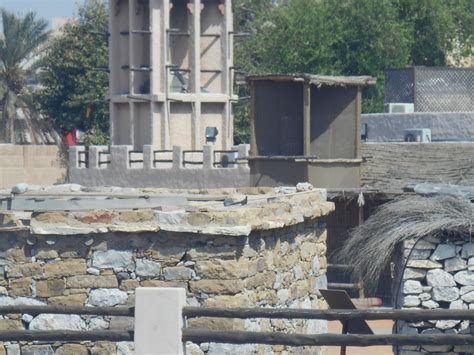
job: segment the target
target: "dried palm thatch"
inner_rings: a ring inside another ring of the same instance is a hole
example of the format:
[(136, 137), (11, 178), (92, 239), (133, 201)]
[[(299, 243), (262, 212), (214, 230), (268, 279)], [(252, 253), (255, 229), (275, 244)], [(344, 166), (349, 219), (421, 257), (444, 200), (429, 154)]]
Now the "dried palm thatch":
[(408, 239), (420, 240), (426, 237), (433, 237), (444, 238), (448, 237), (470, 239), (473, 232), (474, 205), (468, 200), (450, 196), (438, 196), (430, 197), (415, 196), (396, 199), (383, 205), (363, 224), (352, 231), (351, 236), (336, 257), (342, 262), (351, 265), (354, 269), (354, 274), (362, 279), (368, 288), (374, 290), (383, 271), (387, 266), (396, 250), (397, 245), (401, 242)]

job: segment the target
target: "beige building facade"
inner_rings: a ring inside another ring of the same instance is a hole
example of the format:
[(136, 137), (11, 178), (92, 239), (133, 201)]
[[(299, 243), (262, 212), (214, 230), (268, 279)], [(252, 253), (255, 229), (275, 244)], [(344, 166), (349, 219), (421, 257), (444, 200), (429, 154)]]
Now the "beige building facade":
[(111, 133), (113, 145), (128, 145), (142, 151), (144, 145), (150, 145), (163, 150), (168, 150), (180, 145), (184, 149), (201, 149), (204, 144), (212, 144), (217, 149), (230, 149), (233, 143), (233, 124), (232, 101), (236, 99), (233, 93), (233, 21), (231, 0), (110, 0), (110, 63)]

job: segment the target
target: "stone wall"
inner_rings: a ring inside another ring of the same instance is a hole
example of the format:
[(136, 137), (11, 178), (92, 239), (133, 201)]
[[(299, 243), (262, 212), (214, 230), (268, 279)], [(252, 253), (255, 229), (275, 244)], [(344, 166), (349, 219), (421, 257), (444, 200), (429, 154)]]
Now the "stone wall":
[[(400, 289), (399, 306), (403, 308), (444, 309), (474, 309), (474, 244), (466, 242), (461, 239), (446, 239), (428, 238), (417, 243), (413, 241), (405, 242), (403, 248), (403, 256), (398, 264), (399, 267), (406, 266), (403, 272), (403, 281)], [(474, 325), (468, 321), (459, 320), (447, 321), (437, 321), (410, 323), (398, 322), (398, 332), (405, 334), (474, 334)], [(472, 354), (474, 350), (471, 346), (437, 346), (409, 347), (401, 347), (400, 355), (415, 355), (427, 353), (435, 354), (448, 353), (452, 355)]]
[(34, 185), (45, 185), (65, 182), (67, 170), (61, 161), (60, 150), (59, 146), (52, 146), (44, 145), (40, 146), (0, 144), (0, 189), (9, 188), (19, 183), (26, 183)]
[[(286, 307), (319, 309), (327, 307), (318, 290), (327, 287), (326, 270), (326, 231), (323, 217), (333, 209), (333, 204), (318, 200), (321, 195), (312, 193), (306, 200), (300, 198), (292, 208), (290, 201), (275, 203), (275, 197), (264, 203), (269, 207), (259, 212), (255, 206), (238, 208), (221, 215), (197, 211), (189, 206), (186, 211), (153, 211), (115, 211), (34, 213), (26, 224), (24, 212), (17, 220), (14, 215), (3, 214), (0, 220), (0, 266), (0, 305), (130, 306), (134, 306), (134, 290), (138, 287), (183, 287), (188, 291), (188, 305), (212, 307)], [(108, 317), (41, 315), (35, 317), (25, 315), (0, 319), (0, 329), (59, 329), (82, 330), (107, 329), (133, 329), (133, 319)], [(284, 331), (315, 334), (327, 331), (324, 321), (246, 320), (202, 319), (189, 320), (189, 326), (222, 330)], [(127, 354), (133, 353), (133, 343), (101, 343), (92, 344), (4, 344), (5, 349), (17, 349), (21, 346), (23, 353), (60, 354)], [(300, 351), (277, 346), (238, 346), (211, 344), (188, 344), (189, 354), (287, 354)], [(249, 228), (239, 227), (239, 222), (246, 221), (245, 210), (254, 220), (249, 222)], [(228, 231), (217, 223), (234, 224)], [(320, 349), (311, 349), (311, 354), (320, 354)]]

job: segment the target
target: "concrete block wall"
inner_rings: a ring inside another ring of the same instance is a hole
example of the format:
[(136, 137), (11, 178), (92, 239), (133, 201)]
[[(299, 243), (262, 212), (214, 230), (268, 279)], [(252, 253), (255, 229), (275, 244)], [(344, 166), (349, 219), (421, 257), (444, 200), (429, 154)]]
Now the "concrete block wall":
[(67, 168), (61, 158), (60, 148), (56, 146), (40, 145), (42, 146), (30, 145), (18, 145), (0, 144), (0, 189), (6, 189), (23, 182), (35, 185), (51, 185), (57, 183), (64, 182), (66, 178)]
[[(242, 187), (250, 186), (250, 171), (245, 160), (239, 160), (248, 157), (249, 145), (241, 145), (228, 152), (215, 151), (213, 146), (204, 146), (202, 151), (186, 151), (180, 146), (175, 146), (171, 151), (160, 151), (151, 146), (143, 146), (143, 152), (135, 152), (132, 146), (111, 146), (110, 148), (103, 146), (92, 147), (86, 152), (85, 147), (71, 147), (69, 154), (69, 182), (89, 186), (151, 187), (160, 188), (209, 188)], [(226, 168), (216, 166), (222, 154), (232, 154), (237, 157), (236, 163)], [(169, 162), (159, 162), (155, 160), (169, 160)], [(87, 159), (88, 164), (84, 164)]]

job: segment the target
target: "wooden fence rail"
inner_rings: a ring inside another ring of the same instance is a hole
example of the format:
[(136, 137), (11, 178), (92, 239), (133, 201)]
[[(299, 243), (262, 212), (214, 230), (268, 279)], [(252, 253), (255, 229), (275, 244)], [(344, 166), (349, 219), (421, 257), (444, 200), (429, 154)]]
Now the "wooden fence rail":
[[(134, 332), (126, 331), (114, 331), (110, 330), (98, 331), (80, 331), (58, 330), (49, 330), (45, 331), (37, 330), (13, 330), (11, 331), (0, 331), (0, 341), (5, 342), (9, 341), (14, 342), (27, 341), (54, 342), (61, 341), (59, 342), (102, 341), (120, 342), (125, 341), (133, 341), (134, 337)], [(0, 306), (0, 315), (21, 314), (28, 314), (32, 316), (36, 316), (42, 314), (90, 315), (103, 316), (128, 317), (134, 317), (135, 312), (134, 308), (120, 307), (115, 308), (109, 307), (86, 307), (42, 306)]]
[(0, 341), (5, 342), (11, 341), (12, 342), (26, 341), (31, 342), (37, 341), (46, 342), (61, 342), (102, 341), (121, 342), (126, 341), (131, 343), (134, 339), (134, 333), (127, 331), (69, 331), (63, 330), (37, 331), (21, 330), (19, 331), (0, 331)]
[(134, 317), (135, 308), (119, 307), (114, 308), (112, 307), (92, 307), (48, 306), (0, 306), (0, 315), (13, 314), (28, 314), (34, 316), (41, 314), (65, 314), (70, 315), (72, 314), (79, 315), (114, 316), (119, 317)]
[(416, 322), (430, 320), (465, 320), (474, 321), (474, 310), (448, 310), (444, 309), (428, 310), (409, 309), (405, 310), (392, 309), (336, 310), (247, 308), (224, 309), (197, 307), (186, 307), (186, 291), (180, 288), (137, 288), (136, 293), (135, 308), (121, 307), (114, 308), (102, 307), (23, 306), (0, 306), (0, 315), (19, 314), (37, 315), (42, 314), (67, 314), (135, 317), (135, 331), (119, 331), (113, 330), (87, 331), (51, 330), (46, 331), (28, 330), (0, 331), (0, 341), (19, 342), (23, 341), (56, 342), (107, 341), (115, 342), (134, 341), (137, 354), (152, 353), (157, 349), (170, 354), (183, 354), (183, 342), (207, 343), (283, 345), (296, 347), (307, 346), (338, 346), (342, 348), (349, 346), (363, 347), (372, 346), (442, 345), (461, 346), (474, 346), (474, 336), (470, 334), (392, 334), (365, 335), (315, 334), (314, 335), (241, 331), (211, 331), (206, 329), (186, 328), (184, 319), (201, 317), (220, 318), (253, 319), (257, 318), (280, 319), (334, 320), (347, 323), (352, 320), (387, 320)]
[(439, 320), (465, 320), (474, 321), (474, 310), (454, 310), (440, 309), (430, 310), (408, 309), (356, 310), (322, 310), (300, 309), (286, 309), (244, 308), (230, 309), (214, 308), (192, 307), (183, 307), (183, 316), (190, 318), (204, 317), (219, 318), (252, 319), (256, 318), (277, 319), (303, 319), (344, 321), (357, 319), (368, 320), (420, 321)]
[(189, 341), (197, 343), (213, 342), (217, 343), (236, 344), (252, 344), (281, 345), (297, 347), (306, 346), (352, 346), (361, 347), (391, 345), (403, 346), (410, 345), (414, 345), (418, 346), (423, 345), (451, 345), (460, 346), (465, 345), (474, 346), (474, 336), (470, 335), (432, 335), (428, 334), (418, 335), (396, 335), (392, 334), (382, 335), (345, 335), (333, 334), (311, 335), (276, 333), (248, 332), (242, 331), (214, 331), (195, 329), (183, 329), (183, 341)]

